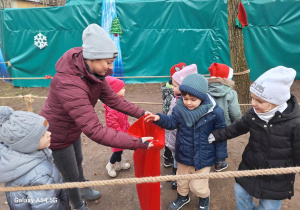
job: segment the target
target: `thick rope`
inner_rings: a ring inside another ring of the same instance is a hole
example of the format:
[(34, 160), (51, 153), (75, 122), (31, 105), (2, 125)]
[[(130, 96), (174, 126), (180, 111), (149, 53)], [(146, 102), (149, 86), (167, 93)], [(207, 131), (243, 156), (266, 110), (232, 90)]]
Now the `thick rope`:
[[(0, 78), (0, 80), (23, 80), (21, 79), (25, 80), (40, 79), (52, 79), (52, 77), (48, 77), (44, 76), (46, 77), (29, 77), (25, 78), (21, 77), (9, 78)], [(170, 76), (125, 76), (123, 77), (115, 77), (118, 78), (126, 79), (129, 78), (170, 78)], [(249, 69), (242, 72), (237, 72), (233, 73), (234, 77), (236, 75), (240, 75), (247, 74), (251, 71), (249, 70)], [(203, 76), (208, 77), (211, 75), (209, 74), (202, 74)]]
[[(11, 99), (15, 98), (24, 99), (25, 101), (29, 100), (31, 101), (35, 101), (32, 99), (47, 99), (47, 97), (35, 96), (30, 94), (28, 95), (24, 95), (23, 97), (23, 95), (7, 97), (0, 97), (0, 99)], [(147, 102), (130, 102), (134, 104), (138, 104), (155, 105), (163, 105), (163, 103), (159, 103)], [(239, 104), (239, 106), (252, 106), (252, 104)], [(300, 103), (298, 103), (299, 104), (300, 106)], [(99, 99), (98, 101), (100, 101)]]
[[(28, 95), (24, 95), (26, 96), (21, 95), (17, 96), (5, 97), (0, 97), (0, 99), (10, 99), (17, 98), (27, 100), (29, 99), (27, 99), (29, 96), (30, 100), (34, 101), (32, 100), (34, 99), (47, 99), (47, 97), (35, 96), (30, 94)], [(147, 102), (132, 102), (130, 103), (136, 104), (140, 104), (155, 105), (163, 105), (163, 103), (159, 103)], [(239, 106), (252, 106), (252, 104), (239, 104)], [(300, 103), (298, 103), (299, 104), (300, 106)], [(99, 99), (98, 101), (100, 101)]]
[(239, 75), (241, 75), (250, 73), (250, 69), (240, 72), (233, 73), (234, 76)]
[(300, 167), (289, 167), (287, 168), (281, 168), (265, 169), (255, 170), (235, 171), (231, 171), (219, 173), (207, 173), (199, 174), (177, 175), (172, 175), (152, 177), (134, 178), (120, 179), (104, 180), (81, 182), (73, 182), (58, 184), (43, 185), (33, 186), (26, 186), (20, 187), (22, 186), (8, 187), (0, 187), (0, 192), (26, 191), (35, 190), (63, 189), (68, 188), (81, 188), (98, 186), (113, 185), (135, 184), (148, 183), (152, 183), (166, 181), (184, 180), (197, 179), (210, 179), (223, 178), (240, 177), (249, 176), (270, 175), (287, 174), (300, 172)]

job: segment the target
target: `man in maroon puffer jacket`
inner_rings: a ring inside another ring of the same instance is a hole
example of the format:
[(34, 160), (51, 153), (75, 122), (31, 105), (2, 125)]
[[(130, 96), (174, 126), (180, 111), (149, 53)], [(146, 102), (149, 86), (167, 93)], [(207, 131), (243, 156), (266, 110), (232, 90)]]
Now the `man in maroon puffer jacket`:
[[(117, 47), (107, 33), (98, 24), (91, 24), (82, 32), (83, 46), (68, 50), (58, 61), (55, 67), (57, 72), (54, 77), (50, 85), (48, 96), (40, 114), (47, 119), (50, 125), (49, 130), (52, 134), (52, 139), (50, 148), (53, 152), (54, 163), (62, 174), (65, 182), (72, 182), (85, 181), (82, 166), (82, 155), (81, 140), (80, 136), (82, 132), (92, 140), (100, 144), (113, 147), (132, 149), (153, 147), (152, 143), (146, 141), (154, 138), (150, 137), (144, 137), (140, 139), (133, 137), (126, 133), (116, 131), (101, 124), (94, 109), (98, 99), (110, 107), (132, 117), (139, 118), (146, 112), (135, 105), (116, 95), (107, 82), (105, 76), (111, 74), (113, 69), (113, 63), (118, 54)], [(74, 188), (67, 190), (71, 202), (74, 209), (83, 209), (87, 210), (86, 203), (82, 200), (92, 200), (100, 198), (100, 193), (90, 188), (84, 188), (82, 189)]]

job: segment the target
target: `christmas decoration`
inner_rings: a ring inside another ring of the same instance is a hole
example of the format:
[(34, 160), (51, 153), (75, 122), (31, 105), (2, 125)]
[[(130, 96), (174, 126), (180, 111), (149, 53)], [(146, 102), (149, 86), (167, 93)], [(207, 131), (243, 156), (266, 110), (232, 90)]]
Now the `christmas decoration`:
[(248, 26), (247, 19), (247, 14), (245, 9), (242, 3), (240, 1), (239, 6), (239, 11), (238, 15), (235, 20), (236, 24), (236, 26), (240, 28), (244, 28)]
[(122, 34), (123, 33), (121, 27), (120, 23), (117, 17), (115, 17), (112, 22), (111, 29), (110, 28), (110, 33), (115, 34), (115, 36), (118, 36), (118, 34)]
[[(110, 29), (112, 28), (112, 23), (115, 18), (117, 18), (117, 12), (116, 7), (115, 0), (103, 0), (102, 3), (101, 23), (102, 28), (108, 33), (110, 33)], [(120, 40), (120, 36), (115, 36), (112, 34), (110, 34), (110, 36), (116, 45), (118, 49), (118, 56), (115, 60), (114, 63), (114, 67), (113, 72), (114, 72), (112, 76), (118, 77), (124, 77), (124, 73), (123, 66), (121, 49)], [(121, 80), (125, 80), (122, 78), (121, 78)]]
[(34, 37), (34, 45), (41, 49), (42, 49), (48, 46), (47, 39), (47, 37), (40, 33), (35, 36)]

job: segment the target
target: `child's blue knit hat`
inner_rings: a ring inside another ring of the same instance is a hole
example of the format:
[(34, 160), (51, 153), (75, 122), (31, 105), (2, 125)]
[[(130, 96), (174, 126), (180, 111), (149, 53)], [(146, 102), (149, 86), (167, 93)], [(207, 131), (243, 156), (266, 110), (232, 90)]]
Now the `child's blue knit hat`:
[(199, 74), (193, 73), (195, 74), (189, 74), (189, 75), (185, 77), (180, 86), (179, 89), (182, 92), (186, 92), (204, 101), (208, 99), (207, 93), (208, 91), (208, 83), (207, 79), (203, 76)]

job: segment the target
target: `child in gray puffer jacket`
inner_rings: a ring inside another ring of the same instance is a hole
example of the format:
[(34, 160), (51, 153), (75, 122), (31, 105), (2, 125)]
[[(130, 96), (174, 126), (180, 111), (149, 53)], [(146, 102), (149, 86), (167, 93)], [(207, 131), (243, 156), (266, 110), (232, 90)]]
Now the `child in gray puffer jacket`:
[[(49, 148), (51, 140), (51, 133), (47, 130), (49, 126), (47, 120), (43, 117), (33, 113), (22, 111), (14, 111), (11, 107), (5, 106), (0, 106), (0, 137), (2, 141), (0, 143), (0, 183), (5, 183), (5, 186), (30, 186), (61, 183), (62, 179), (59, 172), (52, 162), (52, 153)], [(6, 195), (9, 207), (13, 210), (46, 209), (61, 210), (70, 209), (67, 195), (65, 189), (54, 189), (52, 190), (26, 191), (6, 192)]]

